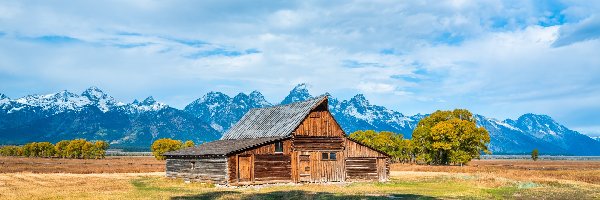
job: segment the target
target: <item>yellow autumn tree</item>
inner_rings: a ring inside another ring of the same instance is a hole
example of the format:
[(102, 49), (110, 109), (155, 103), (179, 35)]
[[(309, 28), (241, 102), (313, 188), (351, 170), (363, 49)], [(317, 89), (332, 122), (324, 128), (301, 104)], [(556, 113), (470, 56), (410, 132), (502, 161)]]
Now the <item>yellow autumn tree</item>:
[(181, 149), (183, 146), (181, 141), (179, 140), (175, 140), (167, 138), (162, 138), (164, 139), (159, 139), (153, 142), (151, 146), (151, 150), (156, 159), (160, 160), (164, 160), (165, 158), (164, 153)]

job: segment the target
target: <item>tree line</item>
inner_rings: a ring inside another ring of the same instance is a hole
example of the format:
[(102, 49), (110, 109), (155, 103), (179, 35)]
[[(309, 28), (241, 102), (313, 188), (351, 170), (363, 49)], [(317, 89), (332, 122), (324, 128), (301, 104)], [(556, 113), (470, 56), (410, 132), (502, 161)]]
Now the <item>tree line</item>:
[(34, 142), (28, 143), (22, 146), (6, 146), (0, 147), (0, 155), (5, 156), (23, 156), (27, 157), (62, 158), (91, 159), (100, 159), (105, 157), (105, 153), (109, 146), (108, 142), (102, 141), (97, 141), (93, 142), (82, 139), (77, 139), (73, 140), (63, 140), (54, 144), (47, 142)]
[(168, 138), (162, 138), (162, 139), (155, 140), (151, 146), (151, 150), (156, 159), (160, 160), (164, 160), (165, 158), (164, 153), (171, 151), (179, 150), (184, 148), (196, 146), (194, 142), (190, 140), (185, 141), (187, 142), (183, 142), (180, 140), (176, 140)]
[(362, 143), (389, 154), (395, 162), (412, 163), (421, 163), (435, 165), (463, 165), (475, 158), (479, 158), (481, 153), (491, 154), (486, 145), (490, 142), (489, 132), (482, 127), (477, 127), (475, 118), (468, 110), (462, 109), (456, 109), (452, 111), (437, 111), (426, 117), (420, 120), (413, 132), (411, 139), (404, 139), (402, 134), (384, 131), (380, 132), (376, 132), (372, 130), (353, 132), (349, 137)]

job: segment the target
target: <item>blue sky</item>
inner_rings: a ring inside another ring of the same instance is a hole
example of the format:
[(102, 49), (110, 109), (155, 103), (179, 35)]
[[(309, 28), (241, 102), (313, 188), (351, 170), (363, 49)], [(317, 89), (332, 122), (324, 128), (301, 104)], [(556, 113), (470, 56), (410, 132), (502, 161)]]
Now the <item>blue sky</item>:
[(231, 95), (256, 90), (262, 91), (270, 102), (278, 102), (298, 83), (308, 83), (313, 94), (328, 92), (339, 98), (346, 99), (363, 92), (372, 102), (407, 114), (428, 113), (438, 109), (467, 108), (476, 113), (500, 119), (517, 117), (525, 113), (547, 114), (571, 128), (590, 135), (600, 135), (600, 1), (463, 1), (261, 1), (110, 1), (0, 1), (0, 92), (14, 98), (33, 93), (50, 93), (64, 89), (79, 92), (90, 86), (98, 86), (119, 100), (126, 102), (152, 95), (158, 100), (180, 108), (209, 91), (221, 91)]

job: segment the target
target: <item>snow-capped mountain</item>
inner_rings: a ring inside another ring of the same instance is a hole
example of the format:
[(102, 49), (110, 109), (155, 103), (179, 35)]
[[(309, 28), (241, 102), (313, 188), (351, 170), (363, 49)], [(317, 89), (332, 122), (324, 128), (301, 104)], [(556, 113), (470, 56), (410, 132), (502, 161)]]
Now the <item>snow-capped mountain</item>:
[(290, 92), (284, 99), (280, 104), (287, 104), (308, 99), (308, 98), (313, 97), (309, 94), (308, 89), (308, 85), (304, 83), (302, 83), (293, 88)]
[(258, 108), (272, 105), (267, 102), (262, 94), (257, 91), (253, 91), (248, 95), (241, 93), (232, 98), (225, 94), (218, 92), (210, 92), (186, 106), (183, 110), (207, 123), (216, 130), (223, 132), (233, 125), (248, 111), (253, 108)]
[[(501, 121), (493, 118), (489, 118), (479, 115), (475, 115), (477, 124), (487, 129), (491, 137), (491, 141), (488, 147), (495, 154), (525, 154), (530, 152), (535, 148), (546, 154), (575, 155), (600, 155), (600, 142), (595, 141), (587, 136), (562, 126), (548, 116), (544, 115), (525, 114), (515, 121), (510, 119)], [(411, 138), (412, 132), (418, 123), (425, 115), (418, 114), (413, 116), (406, 116), (399, 112), (391, 110), (381, 106), (371, 105), (364, 95), (359, 94), (348, 100), (341, 101), (330, 96), (329, 101), (330, 110), (339, 123), (347, 134), (360, 130), (390, 131), (403, 134), (405, 138)], [(305, 85), (301, 85), (293, 89), (285, 99), (292, 99), (297, 102), (311, 97)]]
[(95, 106), (99, 108), (100, 110), (104, 112), (108, 112), (109, 110), (113, 109), (117, 106), (120, 106), (124, 104), (120, 102), (116, 102), (114, 98), (103, 92), (103, 91), (96, 87), (91, 87), (87, 89), (80, 96), (85, 97), (90, 101), (89, 105)]
[(126, 110), (127, 113), (133, 114), (137, 114), (145, 112), (154, 112), (170, 107), (164, 103), (158, 102), (151, 96), (149, 96), (141, 102), (137, 100), (135, 100), (131, 103), (125, 105), (121, 105), (120, 108)]
[(220, 138), (219, 132), (213, 129), (207, 124), (183, 111), (168, 106), (149, 97), (141, 102), (136, 101), (127, 104), (115, 101), (115, 99), (96, 87), (90, 87), (80, 95), (65, 91), (44, 95), (32, 95), (12, 100), (4, 95), (0, 96), (0, 143), (9, 144), (18, 144), (33, 141), (48, 141), (55, 142), (66, 139), (82, 138), (108, 140), (112, 145), (123, 146), (148, 147), (152, 141), (166, 137), (190, 140), (197, 142), (209, 141)]
[[(196, 142), (210, 141), (220, 138), (221, 134), (233, 125), (250, 109), (271, 106), (260, 92), (254, 91), (249, 94), (239, 93), (234, 98), (220, 92), (209, 92), (180, 110), (157, 101), (152, 97), (126, 104), (116, 100), (96, 87), (91, 87), (79, 95), (66, 91), (44, 95), (30, 95), (22, 98), (12, 99), (0, 93), (0, 144), (18, 144), (34, 141), (48, 141), (55, 142), (64, 139), (84, 138), (94, 140), (98, 139), (107, 140), (114, 146), (148, 147), (154, 140), (166, 137), (184, 140), (192, 139)], [(495, 154), (519, 154), (528, 153), (536, 147), (543, 154), (578, 155), (600, 155), (600, 142), (561, 125), (546, 115), (526, 114), (515, 120), (508, 119), (502, 120), (475, 115), (478, 125), (487, 129), (492, 137), (488, 148)], [(371, 104), (364, 95), (358, 94), (347, 100), (339, 100), (328, 94), (330, 110), (347, 134), (360, 130), (390, 131), (403, 134), (405, 138), (411, 138), (412, 131), (421, 119), (427, 115), (418, 114), (411, 116), (379, 106)], [(303, 100), (312, 97), (306, 84), (300, 84), (291, 90), (281, 103), (285, 104)]]

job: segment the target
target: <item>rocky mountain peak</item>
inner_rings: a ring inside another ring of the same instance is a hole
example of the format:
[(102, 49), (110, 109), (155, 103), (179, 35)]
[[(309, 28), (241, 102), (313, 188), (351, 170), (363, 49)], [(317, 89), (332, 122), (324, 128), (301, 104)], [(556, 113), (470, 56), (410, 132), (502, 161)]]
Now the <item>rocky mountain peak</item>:
[(548, 134), (555, 134), (558, 132), (562, 132), (565, 128), (550, 117), (546, 115), (540, 115), (529, 113), (521, 116), (514, 122), (516, 126), (524, 130), (541, 133)]
[(301, 83), (294, 87), (290, 92), (284, 99), (281, 103), (282, 104), (287, 104), (299, 101), (302, 101), (312, 97), (309, 92), (308, 89), (308, 85), (305, 83)]
[(156, 100), (151, 96), (148, 97), (141, 102), (140, 105), (152, 105), (156, 103)]
[(271, 106), (272, 104), (267, 101), (263, 95), (263, 94), (255, 90), (256, 91), (252, 91), (249, 95), (250, 100), (255, 103), (256, 106), (259, 107)]
[(109, 96), (103, 92), (103, 91), (96, 87), (91, 87), (87, 89), (80, 95), (83, 96), (88, 97), (89, 99), (93, 101), (101, 99), (109, 98)]
[(371, 105), (370, 104), (369, 102), (363, 94), (357, 94), (349, 100), (350, 103), (354, 105), (367, 106)]

